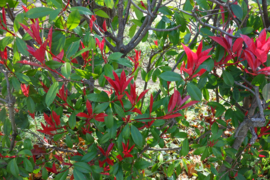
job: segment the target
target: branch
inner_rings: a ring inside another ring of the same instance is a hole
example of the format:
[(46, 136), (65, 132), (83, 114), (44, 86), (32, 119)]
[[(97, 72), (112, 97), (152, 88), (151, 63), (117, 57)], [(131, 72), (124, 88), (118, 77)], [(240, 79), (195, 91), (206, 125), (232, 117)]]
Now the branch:
[(147, 11), (142, 9), (135, 3), (131, 0), (130, 0), (131, 4), (137, 8), (137, 9), (146, 14), (148, 14), (148, 12)]
[(0, 101), (3, 101), (4, 103), (8, 103), (8, 101), (2, 98), (0, 98)]
[(37, 144), (40, 144), (46, 148), (54, 149), (55, 150), (65, 152), (69, 152), (74, 153), (78, 152), (77, 150), (73, 150), (61, 148), (48, 144), (46, 141), (37, 134), (33, 132), (30, 130), (24, 132), (27, 132), (35, 136), (39, 139), (40, 143)]
[(267, 2), (267, 0), (262, 0), (262, 8), (265, 21), (266, 28), (268, 28), (270, 26), (270, 22), (268, 16), (268, 12), (267, 5), (268, 7)]
[(127, 5), (126, 12), (124, 18), (124, 27), (126, 25), (129, 13), (129, 12), (131, 5), (131, 0), (129, 0)]
[(255, 92), (249, 88), (241, 84), (236, 81), (234, 81), (235, 84), (244, 88), (251, 92), (252, 94), (256, 96)]
[[(259, 12), (261, 15), (263, 23), (264, 28), (268, 28), (266, 26), (264, 17), (263, 12), (260, 5), (259, 0), (256, 0), (257, 3), (259, 8)], [(267, 8), (267, 7), (266, 6), (266, 8)], [(267, 16), (267, 18), (268, 18), (268, 17)]]
[(219, 31), (223, 33), (224, 34), (228, 35), (229, 37), (236, 38), (240, 38), (237, 36), (233, 36), (235, 35), (230, 34), (223, 30), (217, 27), (216, 27), (204, 22), (202, 22), (201, 18), (199, 18), (195, 12), (198, 8), (197, 9), (197, 5), (192, 11), (192, 15), (196, 18), (198, 22), (204, 26), (206, 26)]
[(17, 135), (17, 130), (15, 120), (15, 115), (14, 108), (15, 100), (11, 93), (10, 85), (8, 77), (8, 71), (3, 69), (3, 66), (0, 66), (0, 70), (4, 75), (6, 80), (7, 86), (7, 91), (8, 101), (7, 101), (9, 112), (9, 118), (11, 123), (12, 129), (12, 138), (10, 146), (10, 149), (8, 150), (12, 151), (14, 147), (15, 143), (15, 139)]
[(125, 30), (124, 26), (123, 11), (124, 7), (123, 2), (123, 0), (119, 0), (118, 5), (118, 22), (119, 26), (118, 27), (118, 31), (117, 38), (119, 43), (118, 46), (121, 46), (123, 44), (123, 40), (124, 28)]
[[(116, 52), (117, 52), (116, 46), (115, 48), (105, 37), (106, 44), (111, 51)], [(101, 36), (102, 36), (102, 33), (97, 29), (95, 25), (93, 25), (93, 28), (96, 33)], [(117, 40), (111, 33), (109, 37), (116, 42), (117, 42)], [(88, 20), (87, 22), (88, 22), (89, 25), (90, 19), (87, 15), (83, 15), (84, 18)]]
[(150, 27), (149, 26), (148, 30), (161, 31), (159, 32), (172, 31), (177, 29), (182, 26), (180, 25), (177, 26), (172, 28), (166, 29), (161, 29)]

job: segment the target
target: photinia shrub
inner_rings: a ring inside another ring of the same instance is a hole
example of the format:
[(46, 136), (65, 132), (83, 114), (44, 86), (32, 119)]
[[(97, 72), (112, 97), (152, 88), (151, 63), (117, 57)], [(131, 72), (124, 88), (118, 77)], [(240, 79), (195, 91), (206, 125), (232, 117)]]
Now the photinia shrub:
[[(65, 1), (55, 0), (41, 1), (41, 5), (23, 0), (23, 5), (14, 0), (1, 2), (0, 34), (4, 36), (0, 41), (0, 103), (0, 179), (118, 179), (176, 179), (186, 173), (190, 178), (194, 175), (199, 179), (256, 179), (260, 177), (270, 178), (265, 161), (269, 159), (270, 131), (268, 116), (270, 107), (268, 90), (270, 70), (268, 55), (270, 48), (270, 42), (268, 28), (270, 24), (259, 12), (252, 12), (246, 1), (225, 3), (217, 1), (185, 1), (183, 9), (161, 1), (144, 1), (136, 2), (129, 0), (91, 2), (87, 1)], [(208, 108), (208, 114), (194, 112), (198, 117), (194, 126), (187, 113), (203, 106)], [(192, 156), (198, 157), (200, 163), (191, 162)], [(262, 2), (263, 9), (267, 11), (267, 2)], [(206, 14), (213, 11), (221, 14)]]

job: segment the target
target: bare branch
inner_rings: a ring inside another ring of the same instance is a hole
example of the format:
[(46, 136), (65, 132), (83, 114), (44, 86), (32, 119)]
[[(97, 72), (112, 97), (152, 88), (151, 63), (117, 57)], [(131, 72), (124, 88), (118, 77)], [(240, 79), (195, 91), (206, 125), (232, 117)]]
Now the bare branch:
[(195, 12), (198, 8), (199, 7), (195, 7), (192, 11), (192, 15), (196, 18), (198, 22), (204, 26), (206, 26), (219, 31), (222, 32), (222, 33), (227, 35), (233, 38), (238, 38), (238, 36), (235, 36), (229, 33), (228, 33), (225, 31), (217, 27), (211, 25), (207, 23), (202, 21), (200, 17), (199, 18)]
[(10, 146), (10, 149), (8, 150), (12, 151), (14, 147), (15, 143), (15, 139), (17, 135), (17, 130), (15, 120), (15, 114), (14, 109), (15, 99), (12, 95), (11, 92), (10, 85), (8, 77), (8, 71), (3, 69), (3, 66), (0, 66), (0, 70), (4, 75), (6, 80), (7, 88), (7, 93), (8, 101), (7, 101), (9, 112), (9, 118), (11, 123), (12, 129), (12, 138)]
[(262, 7), (265, 23), (267, 29), (270, 25), (270, 22), (268, 16), (268, 11), (267, 6), (268, 8), (267, 0), (262, 0)]
[(119, 26), (118, 27), (118, 31), (117, 38), (119, 43), (116, 45), (121, 46), (123, 44), (123, 40), (124, 28), (123, 10), (124, 9), (123, 0), (119, 0), (118, 5), (118, 22)]
[[(260, 5), (259, 0), (256, 0), (257, 3), (259, 8), (259, 12), (261, 15), (261, 16), (263, 23), (264, 28), (268, 28), (266, 26), (264, 17), (263, 12)], [(267, 8), (267, 7), (266, 6), (266, 8)], [(268, 17), (267, 16), (267, 18), (268, 18)]]
[(234, 81), (235, 84), (244, 88), (251, 92), (252, 94), (256, 96), (255, 92), (249, 88), (241, 84), (236, 81)]
[(0, 98), (0, 101), (4, 101), (2, 102), (7, 103), (9, 102), (5, 100), (6, 99)]

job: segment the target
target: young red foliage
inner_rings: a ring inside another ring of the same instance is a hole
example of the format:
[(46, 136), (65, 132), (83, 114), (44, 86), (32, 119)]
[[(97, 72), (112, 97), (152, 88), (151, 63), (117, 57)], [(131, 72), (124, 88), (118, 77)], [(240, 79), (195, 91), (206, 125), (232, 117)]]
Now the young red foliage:
[(30, 86), (28, 86), (25, 84), (21, 84), (21, 88), (24, 95), (27, 97), (29, 96), (29, 90)]
[(195, 54), (194, 52), (190, 50), (191, 49), (183, 44), (182, 44), (186, 53), (187, 57), (187, 68), (185, 68), (185, 63), (184, 61), (180, 69), (181, 74), (183, 71), (189, 74), (189, 79), (196, 78), (194, 77), (200, 76), (207, 70), (203, 69), (201, 69), (197, 74), (196, 72), (200, 65), (206, 60), (210, 57), (212, 56), (207, 54), (213, 49), (211, 48), (204, 51), (202, 51), (202, 40), (198, 47), (197, 51)]
[(92, 106), (89, 100), (86, 101), (86, 105), (87, 111), (89, 113), (84, 113), (82, 112), (77, 114), (78, 117), (82, 117), (87, 118), (87, 120), (88, 124), (91, 119), (95, 119), (95, 120), (100, 122), (104, 122), (104, 118), (108, 115), (104, 113), (101, 113), (97, 114), (93, 113)]

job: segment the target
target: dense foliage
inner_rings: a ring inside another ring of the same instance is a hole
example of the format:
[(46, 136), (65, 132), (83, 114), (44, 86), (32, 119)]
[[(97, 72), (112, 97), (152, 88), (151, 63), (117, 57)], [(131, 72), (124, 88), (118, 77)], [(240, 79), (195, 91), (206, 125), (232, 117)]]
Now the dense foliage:
[[(15, 0), (1, 0), (0, 29), (2, 36), (0, 43), (0, 80), (1, 86), (0, 103), (0, 177), (4, 179), (79, 179), (151, 179), (151, 177), (162, 179), (176, 179), (185, 171), (191, 177), (192, 173), (199, 179), (254, 179), (270, 177), (269, 166), (270, 130), (268, 117), (269, 111), (269, 88), (270, 62), (268, 58), (270, 47), (270, 22), (268, 16), (268, 5), (266, 0), (252, 1), (243, 0), (239, 1), (200, 0), (180, 2), (156, 0), (139, 1), (127, 0), (102, 0), (96, 1), (76, 0), (42, 0), (34, 3), (23, 0), (21, 4)], [(199, 108), (207, 106), (208, 114), (200, 113), (196, 119), (197, 125), (188, 121), (187, 113), (195, 106)], [(190, 160), (192, 156), (198, 156), (201, 164), (192, 165)]]

